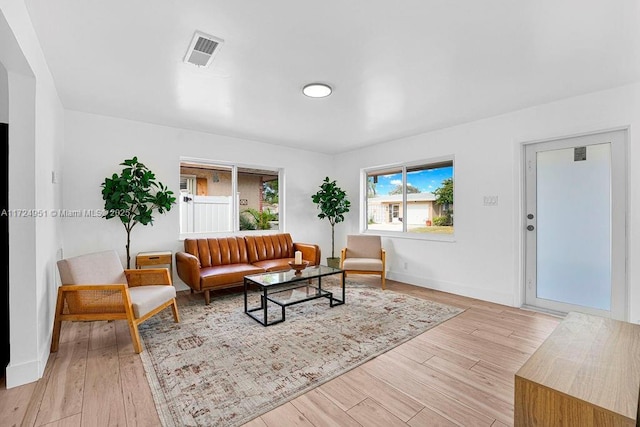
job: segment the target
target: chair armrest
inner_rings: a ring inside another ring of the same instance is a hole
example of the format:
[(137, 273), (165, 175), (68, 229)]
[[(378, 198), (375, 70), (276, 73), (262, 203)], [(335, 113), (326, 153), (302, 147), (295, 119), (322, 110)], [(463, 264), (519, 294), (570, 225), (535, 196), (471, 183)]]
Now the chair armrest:
[(344, 268), (343, 267), (344, 260), (346, 259), (347, 249), (346, 247), (341, 249), (340, 262), (340, 269)]
[[(77, 315), (88, 314), (100, 314), (105, 315), (109, 313), (116, 315), (119, 313), (124, 316), (131, 303), (127, 284), (86, 284), (82, 285), (63, 285), (58, 288), (58, 302), (56, 310), (62, 315), (63, 303), (65, 300), (69, 313)], [(80, 317), (74, 320), (91, 320)]]
[(59, 287), (59, 291), (64, 292), (89, 291), (121, 291), (127, 289), (127, 284), (87, 284), (85, 285), (62, 285)]
[(158, 268), (148, 269), (125, 269), (124, 271), (129, 287), (143, 286), (148, 285), (172, 285), (171, 279), (168, 268)]
[(302, 251), (302, 259), (309, 261), (311, 265), (319, 265), (321, 256), (320, 247), (314, 244), (300, 243), (293, 243), (294, 251)]
[(176, 262), (176, 268), (178, 275), (182, 281), (195, 290), (200, 290), (200, 273), (201, 265), (199, 259), (195, 256), (186, 252), (176, 252), (175, 256)]

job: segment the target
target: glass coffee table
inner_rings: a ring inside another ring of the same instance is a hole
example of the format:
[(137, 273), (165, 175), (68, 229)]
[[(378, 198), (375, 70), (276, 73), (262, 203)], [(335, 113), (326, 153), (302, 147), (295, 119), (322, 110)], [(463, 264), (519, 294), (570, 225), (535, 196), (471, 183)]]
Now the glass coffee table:
[[(345, 275), (343, 270), (321, 265), (308, 267), (297, 274), (294, 270), (280, 271), (244, 276), (244, 310), (246, 314), (264, 326), (274, 325), (285, 321), (285, 307), (320, 298), (328, 298), (330, 308), (345, 303)], [(322, 278), (333, 275), (341, 275), (341, 281), (341, 299), (336, 298), (334, 293), (322, 288)], [(251, 288), (257, 288), (260, 295), (260, 305), (256, 307), (249, 307), (248, 296)], [(279, 318), (269, 320), (268, 315), (269, 304), (275, 304), (281, 308), (281, 314)]]

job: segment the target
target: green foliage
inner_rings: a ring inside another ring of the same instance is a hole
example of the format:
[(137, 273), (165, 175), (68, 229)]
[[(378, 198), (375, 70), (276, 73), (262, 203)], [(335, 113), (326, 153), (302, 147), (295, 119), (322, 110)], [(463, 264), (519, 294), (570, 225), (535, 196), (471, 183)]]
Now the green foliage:
[(438, 216), (433, 218), (433, 225), (436, 226), (450, 226), (452, 225), (451, 220), (451, 216), (447, 215), (445, 216)]
[(454, 201), (453, 196), (453, 178), (449, 178), (442, 181), (442, 186), (432, 192), (436, 197), (436, 203), (440, 205), (452, 205)]
[(101, 185), (105, 212), (103, 216), (107, 219), (119, 218), (124, 226), (127, 233), (127, 242), (126, 246), (127, 256), (127, 268), (130, 268), (130, 232), (136, 224), (153, 225), (153, 219), (154, 210), (161, 214), (170, 210), (177, 200), (168, 188), (160, 182), (156, 181), (155, 174), (148, 169), (144, 164), (138, 161), (137, 157), (123, 161), (120, 165), (124, 167), (120, 174), (114, 173), (111, 177), (107, 177)]
[[(439, 217), (434, 218), (434, 225), (440, 225), (453, 226), (453, 210), (454, 194), (453, 181), (452, 177), (442, 181), (442, 186), (437, 189), (433, 192), (436, 197), (436, 204), (444, 206), (445, 216)], [(439, 224), (435, 221), (439, 218), (443, 218), (444, 224)]]
[[(403, 194), (403, 184), (402, 186), (401, 184), (396, 186), (393, 190), (389, 191), (389, 195), (392, 195)], [(408, 183), (407, 188), (407, 194), (416, 193), (420, 193), (420, 190), (416, 187)]]
[(374, 176), (368, 176), (367, 179), (367, 197), (370, 198), (376, 197), (377, 193), (375, 180), (374, 182)]
[(244, 215), (240, 215), (239, 220), (239, 229), (242, 230), (255, 230), (256, 226), (252, 219), (248, 218)]
[(267, 230), (271, 228), (270, 221), (274, 221), (277, 219), (276, 215), (271, 212), (268, 208), (262, 211), (259, 211), (253, 208), (249, 208), (242, 212), (249, 214), (253, 218), (253, 222), (254, 228), (251, 229)]
[(333, 181), (326, 177), (317, 193), (312, 196), (312, 200), (320, 211), (317, 216), (321, 219), (327, 218), (332, 228), (332, 250), (331, 257), (334, 258), (334, 241), (334, 228), (336, 223), (344, 222), (344, 214), (348, 213), (350, 209), (350, 202), (345, 191), (338, 187), (335, 180)]
[(265, 182), (262, 184), (263, 198), (264, 202), (271, 205), (276, 205), (279, 201), (279, 188), (278, 179), (273, 179), (275, 180)]

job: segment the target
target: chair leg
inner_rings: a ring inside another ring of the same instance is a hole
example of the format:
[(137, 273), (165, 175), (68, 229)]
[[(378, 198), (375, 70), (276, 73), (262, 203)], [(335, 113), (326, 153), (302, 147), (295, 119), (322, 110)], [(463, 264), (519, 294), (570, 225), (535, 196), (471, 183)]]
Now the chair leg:
[(176, 299), (174, 298), (171, 306), (175, 323), (179, 323), (180, 321), (179, 313), (178, 311)]
[(54, 320), (53, 335), (52, 334), (51, 350), (49, 350), (53, 353), (57, 352), (59, 347), (60, 332), (61, 328), (61, 320), (58, 319), (58, 316), (56, 312), (56, 319)]
[(210, 304), (210, 292), (208, 289), (204, 291), (204, 294), (205, 304), (208, 305)]
[(51, 352), (53, 353), (58, 352), (61, 327), (61, 318), (64, 307), (64, 301), (63, 294), (59, 288), (58, 293), (54, 321), (52, 337), (51, 348)]
[(135, 353), (139, 353), (138, 354), (142, 352), (142, 348), (138, 329), (138, 326), (134, 319), (129, 318), (128, 321), (130, 332)]
[(386, 281), (385, 274), (383, 271), (381, 274), (382, 290), (385, 290), (386, 288)]

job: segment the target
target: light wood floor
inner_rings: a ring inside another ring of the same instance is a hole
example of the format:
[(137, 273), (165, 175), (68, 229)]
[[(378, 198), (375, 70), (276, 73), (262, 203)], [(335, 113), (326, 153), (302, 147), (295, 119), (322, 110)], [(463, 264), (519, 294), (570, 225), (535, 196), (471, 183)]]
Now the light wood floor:
[[(465, 312), (394, 349), (248, 423), (245, 427), (319, 426), (507, 426), (513, 424), (514, 374), (556, 326), (560, 319), (539, 313), (517, 309), (404, 284), (388, 280), (388, 289), (464, 308)], [(64, 323), (59, 353), (51, 355), (42, 380), (8, 390), (0, 383), (0, 426), (156, 426), (160, 424), (139, 356), (134, 353), (126, 322)], [(378, 285), (379, 279), (362, 276), (359, 280)], [(179, 299), (195, 297), (184, 291)]]

